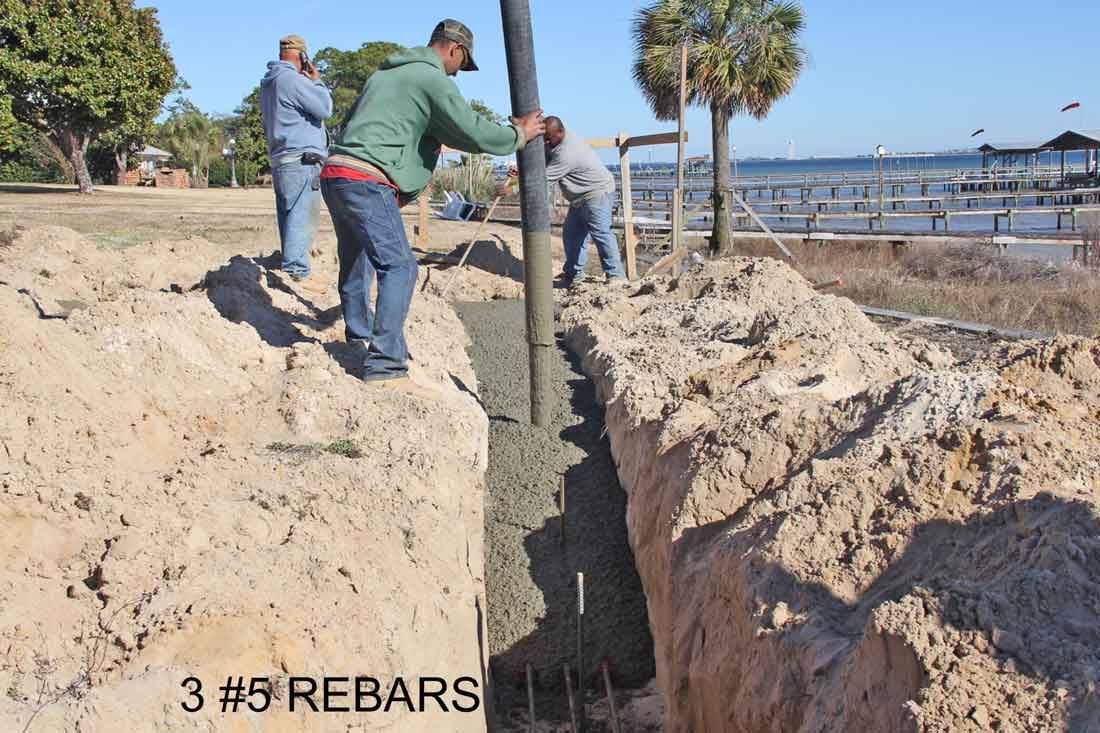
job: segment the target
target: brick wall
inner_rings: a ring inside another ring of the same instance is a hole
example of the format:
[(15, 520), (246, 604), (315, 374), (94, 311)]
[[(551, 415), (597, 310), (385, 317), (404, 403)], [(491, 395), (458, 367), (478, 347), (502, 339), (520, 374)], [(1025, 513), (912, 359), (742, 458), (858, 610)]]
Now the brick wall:
[(156, 179), (155, 186), (165, 188), (190, 188), (190, 179), (189, 172), (185, 169), (159, 169), (156, 174)]

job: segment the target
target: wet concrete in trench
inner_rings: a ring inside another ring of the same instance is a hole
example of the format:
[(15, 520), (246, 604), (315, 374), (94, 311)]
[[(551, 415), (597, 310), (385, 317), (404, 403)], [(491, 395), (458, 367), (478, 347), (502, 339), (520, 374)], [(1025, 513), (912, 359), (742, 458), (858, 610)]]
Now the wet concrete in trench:
[[(530, 426), (524, 305), (522, 300), (456, 304), (456, 309), (474, 343), (468, 348), (478, 376), (480, 397), (491, 420), (486, 502), (487, 623), (498, 718), (526, 705), (525, 666), (529, 661), (535, 669), (539, 718), (562, 719), (567, 715), (562, 664), (577, 668), (576, 572), (585, 574), (585, 652), (583, 672), (590, 691), (603, 690), (596, 680), (600, 661), (607, 660), (618, 688), (641, 687), (654, 676), (653, 647), (648, 625), (645, 600), (628, 543), (625, 519), (626, 502), (603, 429), (603, 408), (596, 402), (594, 385), (581, 373), (578, 360), (559, 341), (553, 423), (548, 431)], [(565, 542), (558, 503), (562, 475), (566, 486)]]

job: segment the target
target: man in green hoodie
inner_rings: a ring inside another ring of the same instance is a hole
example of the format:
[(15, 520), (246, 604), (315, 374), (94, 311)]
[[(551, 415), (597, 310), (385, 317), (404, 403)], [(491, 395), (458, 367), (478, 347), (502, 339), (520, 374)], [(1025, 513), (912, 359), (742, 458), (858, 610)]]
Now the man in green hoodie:
[[(459, 71), (476, 71), (473, 34), (464, 24), (448, 19), (437, 24), (428, 46), (400, 52), (386, 59), (364, 87), (322, 172), (322, 193), (333, 219), (338, 240), (339, 286), (347, 340), (368, 343), (363, 380), (415, 391), (408, 379), (408, 353), (403, 329), (417, 280), (417, 263), (406, 236), (399, 207), (417, 198), (429, 182), (443, 145), (467, 152), (505, 156), (516, 152), (545, 131), (541, 110), (499, 126), (474, 112), (451, 78)], [(374, 275), (379, 283), (375, 310), (368, 300)]]

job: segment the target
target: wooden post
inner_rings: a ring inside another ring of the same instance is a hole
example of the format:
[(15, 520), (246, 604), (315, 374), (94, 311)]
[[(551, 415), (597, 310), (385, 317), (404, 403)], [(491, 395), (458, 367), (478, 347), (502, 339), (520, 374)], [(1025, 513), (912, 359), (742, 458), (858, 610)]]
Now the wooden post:
[(884, 220), (883, 216), (884, 212), (884, 197), (885, 193), (884, 189), (885, 185), (884, 170), (884, 156), (880, 154), (879, 157), (879, 220), (880, 228), (884, 228)]
[(428, 231), (430, 218), (430, 210), (428, 189), (421, 193), (418, 202), (417, 246), (422, 249), (426, 248), (429, 243), (429, 235)]
[(629, 154), (628, 135), (624, 132), (620, 132), (618, 140), (620, 155), (621, 183), (621, 192), (624, 229), (625, 264), (627, 279), (632, 280), (637, 279), (636, 245), (633, 218), (632, 186)]
[(681, 245), (683, 220), (683, 213), (682, 209), (685, 148), (683, 139), (685, 128), (685, 118), (687, 95), (687, 76), (688, 44), (686, 40), (681, 46), (680, 72), (679, 127), (676, 187), (673, 199), (672, 226), (672, 248), (674, 252), (679, 251)]

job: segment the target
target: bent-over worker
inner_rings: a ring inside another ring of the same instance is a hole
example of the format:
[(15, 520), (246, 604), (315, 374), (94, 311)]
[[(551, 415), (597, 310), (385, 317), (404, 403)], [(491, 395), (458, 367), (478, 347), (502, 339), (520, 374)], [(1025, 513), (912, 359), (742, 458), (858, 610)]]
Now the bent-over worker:
[(545, 120), (546, 127), (545, 140), (547, 155), (547, 177), (551, 188), (557, 183), (570, 207), (563, 225), (563, 242), (566, 259), (559, 281), (563, 286), (570, 286), (579, 278), (583, 278), (587, 258), (586, 239), (590, 237), (596, 246), (603, 269), (609, 281), (625, 279), (617, 238), (612, 230), (612, 197), (616, 189), (614, 178), (595, 152), (581, 137), (567, 131), (561, 119), (555, 116), (548, 116)]

